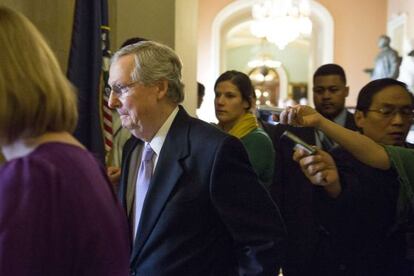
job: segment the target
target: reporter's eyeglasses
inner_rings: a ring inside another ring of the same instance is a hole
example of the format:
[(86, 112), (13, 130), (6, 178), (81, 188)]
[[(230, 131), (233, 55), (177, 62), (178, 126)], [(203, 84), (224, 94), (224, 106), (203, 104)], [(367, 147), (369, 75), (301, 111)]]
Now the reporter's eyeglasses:
[(397, 113), (401, 115), (401, 117), (408, 119), (412, 118), (414, 116), (414, 112), (412, 108), (410, 107), (403, 107), (399, 108), (393, 107), (381, 107), (383, 108), (375, 109), (368, 109), (367, 112), (374, 112), (378, 113), (384, 117), (385, 118), (393, 118)]

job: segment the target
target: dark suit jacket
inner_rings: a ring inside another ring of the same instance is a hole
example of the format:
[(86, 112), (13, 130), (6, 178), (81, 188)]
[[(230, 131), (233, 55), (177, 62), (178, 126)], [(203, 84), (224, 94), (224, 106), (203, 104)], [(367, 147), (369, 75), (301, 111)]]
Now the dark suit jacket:
[[(278, 209), (263, 186), (259, 182), (248, 160), (248, 156), (239, 140), (226, 134), (206, 123), (191, 117), (181, 107), (169, 131), (159, 156), (158, 161), (145, 201), (138, 229), (138, 236), (132, 249), (130, 264), (132, 275), (275, 275), (278, 265), (281, 261), (282, 247), (285, 231)], [(135, 147), (142, 147), (143, 142), (133, 137), (124, 147), (120, 194), (121, 200), (125, 207), (126, 202), (125, 198), (128, 176), (128, 169), (132, 152)]]
[[(320, 223), (314, 209), (314, 187), (308, 180), (302, 172), (298, 164), (292, 159), (293, 151), (293, 145), (287, 140), (280, 138), (284, 131), (288, 130), (295, 134), (309, 144), (315, 145), (315, 135), (314, 128), (294, 127), (278, 124), (274, 129), (272, 138), (275, 148), (275, 181), (271, 188), (271, 193), (275, 201), (278, 203), (288, 231), (288, 235), (286, 251), (286, 262), (284, 266), (284, 276), (299, 275), (317, 275), (320, 268), (319, 260), (316, 256), (322, 242), (321, 239), (325, 239), (326, 231)], [(345, 127), (355, 130), (357, 129), (354, 121), (353, 114), (348, 112), (346, 120)]]
[[(396, 210), (399, 187), (398, 177), (395, 171), (391, 169), (386, 171), (375, 169), (364, 164), (355, 159), (351, 154), (342, 149), (334, 149), (331, 154), (334, 158), (339, 172), (342, 190), (341, 194), (335, 199), (328, 198), (321, 187), (318, 197), (315, 201), (319, 219), (329, 232), (331, 236), (331, 251), (319, 255), (330, 267), (331, 271), (330, 275), (346, 276), (361, 275), (414, 275), (410, 272), (411, 264), (405, 260), (406, 247), (405, 240), (405, 235), (407, 228), (403, 225), (396, 225)], [(408, 216), (412, 225), (412, 214)]]

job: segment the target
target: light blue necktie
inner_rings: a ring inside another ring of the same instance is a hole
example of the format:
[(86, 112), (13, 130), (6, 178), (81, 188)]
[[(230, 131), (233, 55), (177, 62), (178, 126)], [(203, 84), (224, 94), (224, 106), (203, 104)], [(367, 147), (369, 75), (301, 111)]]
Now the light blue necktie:
[(133, 234), (134, 240), (137, 235), (137, 231), (142, 211), (144, 202), (148, 189), (151, 179), (153, 171), (153, 157), (155, 153), (150, 146), (150, 144), (146, 144), (144, 148), (142, 156), (135, 189), (135, 205), (134, 230)]

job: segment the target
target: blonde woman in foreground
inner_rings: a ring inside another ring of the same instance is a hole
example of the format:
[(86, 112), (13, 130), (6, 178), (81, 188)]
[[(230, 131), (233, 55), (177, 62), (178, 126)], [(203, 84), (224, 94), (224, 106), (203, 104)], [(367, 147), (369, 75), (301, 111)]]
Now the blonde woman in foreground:
[(7, 161), (0, 169), (0, 275), (12, 276), (17, 275), (128, 275), (129, 252), (127, 223), (103, 168), (99, 166), (95, 159), (71, 134), (75, 128), (78, 118), (75, 93), (71, 85), (61, 71), (56, 59), (40, 33), (30, 21), (21, 14), (6, 7), (0, 6), (0, 146)]

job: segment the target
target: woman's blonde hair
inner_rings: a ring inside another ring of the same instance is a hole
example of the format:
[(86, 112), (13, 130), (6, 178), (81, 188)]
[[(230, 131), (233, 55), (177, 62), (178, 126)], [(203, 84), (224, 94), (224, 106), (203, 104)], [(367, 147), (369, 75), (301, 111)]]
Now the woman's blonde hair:
[(33, 24), (23, 15), (4, 6), (0, 6), (0, 144), (8, 144), (20, 138), (36, 137), (50, 131), (55, 132), (65, 131), (73, 132), (76, 126), (78, 116), (76, 98), (73, 87), (64, 75), (54, 55), (43, 37)]

